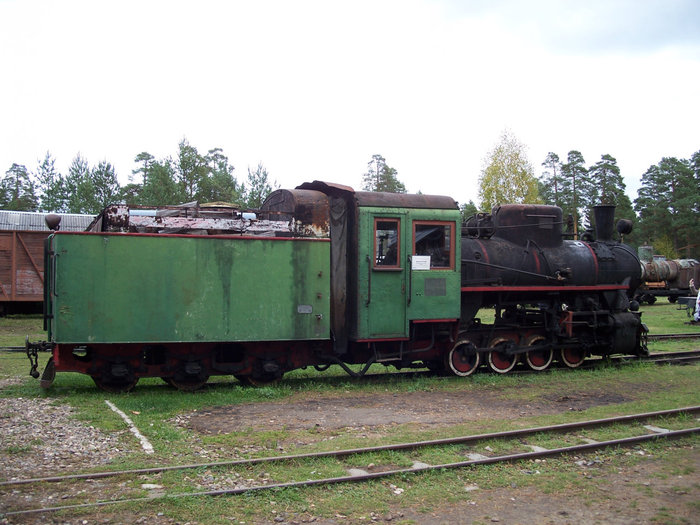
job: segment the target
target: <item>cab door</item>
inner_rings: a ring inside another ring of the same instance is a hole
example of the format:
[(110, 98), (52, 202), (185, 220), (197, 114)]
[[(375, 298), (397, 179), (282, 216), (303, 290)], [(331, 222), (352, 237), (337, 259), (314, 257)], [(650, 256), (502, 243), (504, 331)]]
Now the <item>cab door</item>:
[(460, 263), (457, 253), (458, 248), (457, 223), (453, 214), (439, 210), (433, 212), (428, 220), (412, 220), (411, 263), (407, 270), (409, 286), (408, 306), (409, 320), (414, 321), (454, 320), (460, 317)]
[(406, 215), (395, 210), (391, 210), (386, 212), (369, 212), (364, 223), (366, 227), (365, 243), (364, 259), (360, 261), (361, 304), (358, 303), (360, 323), (360, 338), (373, 339), (390, 339), (407, 337), (406, 304), (406, 280), (408, 260), (404, 238), (406, 234)]

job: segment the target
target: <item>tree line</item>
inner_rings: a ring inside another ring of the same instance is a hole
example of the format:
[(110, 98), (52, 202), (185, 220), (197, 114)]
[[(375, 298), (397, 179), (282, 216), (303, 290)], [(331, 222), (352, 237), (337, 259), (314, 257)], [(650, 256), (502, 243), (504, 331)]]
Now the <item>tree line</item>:
[(271, 182), (267, 169), (260, 162), (254, 170), (249, 167), (246, 182), (239, 182), (234, 173), (234, 167), (220, 148), (213, 148), (203, 155), (184, 138), (178, 145), (177, 155), (158, 160), (148, 152), (140, 152), (134, 159), (138, 167), (132, 171), (128, 184), (121, 186), (112, 163), (102, 161), (92, 167), (80, 153), (73, 159), (66, 175), (62, 174), (55, 168), (55, 160), (48, 151), (33, 172), (24, 165), (13, 164), (0, 182), (0, 208), (9, 210), (88, 214), (98, 214), (106, 205), (123, 202), (135, 205), (154, 206), (192, 202), (224, 202), (251, 209), (258, 208), (276, 184)]
[[(565, 217), (570, 216), (571, 225), (576, 235), (592, 227), (593, 205), (616, 205), (616, 219), (624, 218), (634, 220), (634, 231), (624, 240), (633, 246), (652, 244), (657, 253), (672, 258), (700, 258), (700, 149), (688, 159), (664, 157), (641, 176), (641, 184), (637, 198), (632, 202), (626, 193), (626, 187), (615, 157), (608, 153), (602, 154), (599, 160), (589, 165), (579, 150), (570, 150), (563, 160), (557, 153), (549, 152), (542, 163), (542, 171), (538, 177), (526, 154), (526, 148), (509, 131), (505, 131), (496, 145), (486, 156), (479, 180), (479, 210), (490, 211), (493, 206), (505, 203), (542, 203), (561, 207)], [(471, 201), (466, 208), (477, 209)]]
[[(525, 146), (507, 129), (492, 150), (487, 153), (479, 179), (479, 205), (470, 200), (460, 206), (464, 218), (481, 211), (488, 212), (496, 205), (508, 203), (536, 203), (560, 206), (577, 236), (592, 226), (592, 207), (599, 204), (616, 205), (616, 218), (633, 219), (636, 229), (624, 240), (634, 246), (653, 244), (657, 253), (673, 258), (685, 257), (700, 258), (700, 149), (686, 159), (665, 156), (643, 174), (637, 199), (630, 201), (616, 158), (607, 152), (589, 166), (580, 151), (571, 149), (563, 160), (557, 153), (549, 152), (541, 164), (542, 170), (538, 177), (527, 156)], [(245, 182), (239, 182), (234, 174), (234, 167), (220, 147), (212, 149), (203, 155), (183, 138), (174, 157), (159, 159), (145, 151), (135, 156), (135, 168), (127, 185), (120, 186), (113, 166), (105, 160), (92, 167), (79, 153), (73, 160), (66, 176), (56, 171), (55, 162), (49, 152), (32, 173), (23, 165), (13, 164), (0, 182), (0, 209), (95, 214), (109, 204), (123, 202), (136, 205), (153, 206), (191, 202), (225, 202), (251, 209), (258, 208), (275, 186), (262, 162), (254, 169), (249, 168)], [(406, 186), (398, 179), (398, 170), (389, 166), (383, 156), (374, 154), (362, 179), (362, 190), (406, 193)]]

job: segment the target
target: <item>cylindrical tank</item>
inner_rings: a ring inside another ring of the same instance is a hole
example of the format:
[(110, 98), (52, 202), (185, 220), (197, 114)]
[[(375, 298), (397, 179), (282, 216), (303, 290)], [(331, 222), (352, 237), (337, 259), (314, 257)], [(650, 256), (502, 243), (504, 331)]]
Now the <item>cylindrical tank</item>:
[(677, 279), (679, 271), (679, 263), (674, 260), (654, 260), (643, 265), (643, 280), (652, 282), (669, 281), (673, 281)]

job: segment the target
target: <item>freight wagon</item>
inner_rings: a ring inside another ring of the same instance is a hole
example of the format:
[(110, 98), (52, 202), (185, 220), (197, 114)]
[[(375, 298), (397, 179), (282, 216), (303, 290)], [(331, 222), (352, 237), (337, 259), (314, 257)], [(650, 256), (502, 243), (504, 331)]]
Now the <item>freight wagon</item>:
[[(0, 315), (11, 313), (25, 313), (40, 312), (43, 299), (44, 265), (44, 241), (51, 232), (44, 222), (45, 213), (0, 210)], [(67, 231), (84, 231), (95, 217), (91, 215), (62, 214), (61, 227)]]

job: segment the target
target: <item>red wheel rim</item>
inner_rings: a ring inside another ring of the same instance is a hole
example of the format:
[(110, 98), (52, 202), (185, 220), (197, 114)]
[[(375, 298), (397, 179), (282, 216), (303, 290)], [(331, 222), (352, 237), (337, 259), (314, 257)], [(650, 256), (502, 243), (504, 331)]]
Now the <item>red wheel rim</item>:
[(491, 351), (490, 355), (489, 362), (494, 370), (499, 372), (503, 372), (508, 371), (513, 368), (516, 358), (514, 355), (509, 355), (505, 353), (496, 351)]
[(467, 340), (463, 340), (458, 342), (448, 354), (445, 363), (445, 369), (455, 375), (463, 377), (471, 375), (478, 367), (480, 363), (480, 355), (476, 352), (473, 344)]
[(527, 352), (527, 358), (528, 362), (535, 368), (537, 369), (546, 367), (552, 360), (552, 352), (549, 350), (541, 350), (534, 352)]
[(455, 371), (463, 374), (467, 374), (473, 370), (477, 366), (478, 362), (478, 356), (475, 354), (468, 355), (463, 352), (457, 351), (452, 351), (451, 360), (452, 367)]
[(496, 368), (501, 369), (507, 369), (512, 363), (512, 357), (504, 353), (500, 352), (492, 352), (491, 362)]
[(576, 367), (580, 365), (584, 360), (585, 356), (583, 351), (574, 349), (563, 349), (561, 352), (562, 361), (566, 366), (571, 367)]
[(534, 366), (538, 367), (542, 367), (548, 364), (548, 362), (550, 359), (550, 352), (546, 351), (532, 351), (528, 353), (529, 360)]
[[(524, 356), (524, 362), (531, 370), (538, 371), (542, 371), (548, 368), (553, 360), (554, 354), (553, 350), (550, 348), (547, 349), (533, 350), (528, 351)], [(524, 346), (535, 346), (544, 344), (546, 340), (544, 336), (536, 334), (527, 339)]]

